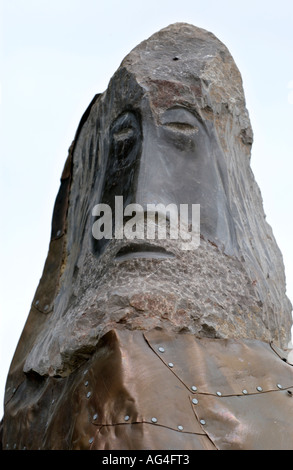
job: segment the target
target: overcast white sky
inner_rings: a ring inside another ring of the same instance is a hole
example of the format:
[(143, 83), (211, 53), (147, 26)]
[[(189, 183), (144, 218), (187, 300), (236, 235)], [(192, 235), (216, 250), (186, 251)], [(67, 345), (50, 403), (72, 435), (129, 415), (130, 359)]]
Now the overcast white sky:
[(293, 301), (293, 246), (292, 239), (293, 165), (292, 152), (293, 106), (293, 0), (244, 0), (135, 0), (2, 0), (0, 8), (0, 41), (1, 73), (0, 77), (1, 141), (1, 251), (0, 306), (1, 310), (0, 389), (0, 419), (3, 413), (2, 405), (7, 372), (42, 272), (48, 249), (52, 211), (63, 166), (81, 116), (94, 95), (105, 90), (110, 79), (125, 55), (137, 44), (168, 24), (180, 21), (187, 22), (211, 31), (229, 48), (242, 74), (247, 103), (254, 131), (252, 167), (263, 196), (265, 211), (283, 255), (286, 269), (288, 296)]

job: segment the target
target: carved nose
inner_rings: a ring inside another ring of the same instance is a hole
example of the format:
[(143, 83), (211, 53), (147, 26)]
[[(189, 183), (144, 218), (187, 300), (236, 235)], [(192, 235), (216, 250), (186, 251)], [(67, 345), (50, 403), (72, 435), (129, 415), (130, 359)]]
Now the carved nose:
[(148, 204), (167, 204), (170, 200), (170, 189), (172, 185), (171, 181), (168, 181), (168, 168), (166, 164), (166, 157), (164, 156), (163, 151), (156, 143), (152, 134), (150, 132), (144, 139), (138, 172), (137, 181), (134, 197), (135, 202), (139, 204), (146, 210)]

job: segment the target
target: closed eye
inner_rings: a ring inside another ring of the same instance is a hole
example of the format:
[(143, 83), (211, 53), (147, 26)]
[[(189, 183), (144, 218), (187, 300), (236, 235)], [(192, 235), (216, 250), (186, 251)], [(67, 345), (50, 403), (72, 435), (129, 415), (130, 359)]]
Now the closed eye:
[(134, 132), (132, 128), (122, 128), (122, 129), (114, 133), (113, 136), (116, 141), (121, 141), (126, 140), (132, 137)]
[(185, 122), (168, 122), (164, 124), (164, 126), (172, 130), (181, 132), (185, 134), (194, 134), (198, 133), (199, 129), (195, 126), (189, 123)]

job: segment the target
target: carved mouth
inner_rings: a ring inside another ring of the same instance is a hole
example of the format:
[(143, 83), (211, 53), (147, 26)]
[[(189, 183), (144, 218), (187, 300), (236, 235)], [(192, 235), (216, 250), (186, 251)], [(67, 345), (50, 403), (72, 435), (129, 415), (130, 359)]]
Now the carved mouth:
[(146, 244), (130, 244), (125, 246), (118, 251), (115, 259), (118, 261), (122, 261), (136, 258), (155, 259), (160, 259), (175, 258), (175, 256), (172, 252), (168, 251), (162, 247)]

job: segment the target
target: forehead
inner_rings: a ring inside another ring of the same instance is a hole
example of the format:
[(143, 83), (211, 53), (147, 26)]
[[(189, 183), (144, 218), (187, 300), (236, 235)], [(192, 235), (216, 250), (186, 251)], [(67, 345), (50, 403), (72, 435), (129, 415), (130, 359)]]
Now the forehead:
[(202, 96), (201, 82), (195, 80), (193, 84), (188, 84), (183, 82), (174, 81), (170, 79), (166, 80), (148, 80), (142, 84), (131, 75), (125, 76), (117, 74), (110, 83), (108, 88), (104, 96), (104, 104), (102, 112), (112, 122), (118, 118), (123, 112), (136, 111), (143, 117), (151, 115), (159, 122), (173, 110), (177, 109), (176, 114), (178, 115), (180, 108), (187, 111), (182, 111), (182, 118), (184, 113), (186, 119), (188, 114), (188, 110), (199, 118), (201, 117), (200, 108), (200, 103)]
[(165, 110), (173, 107), (180, 106), (193, 109), (197, 107), (198, 100), (202, 97), (202, 91), (200, 81), (194, 80), (194, 84), (187, 84), (182, 81), (162, 80), (152, 80), (148, 83), (150, 99), (154, 107), (159, 110)]

